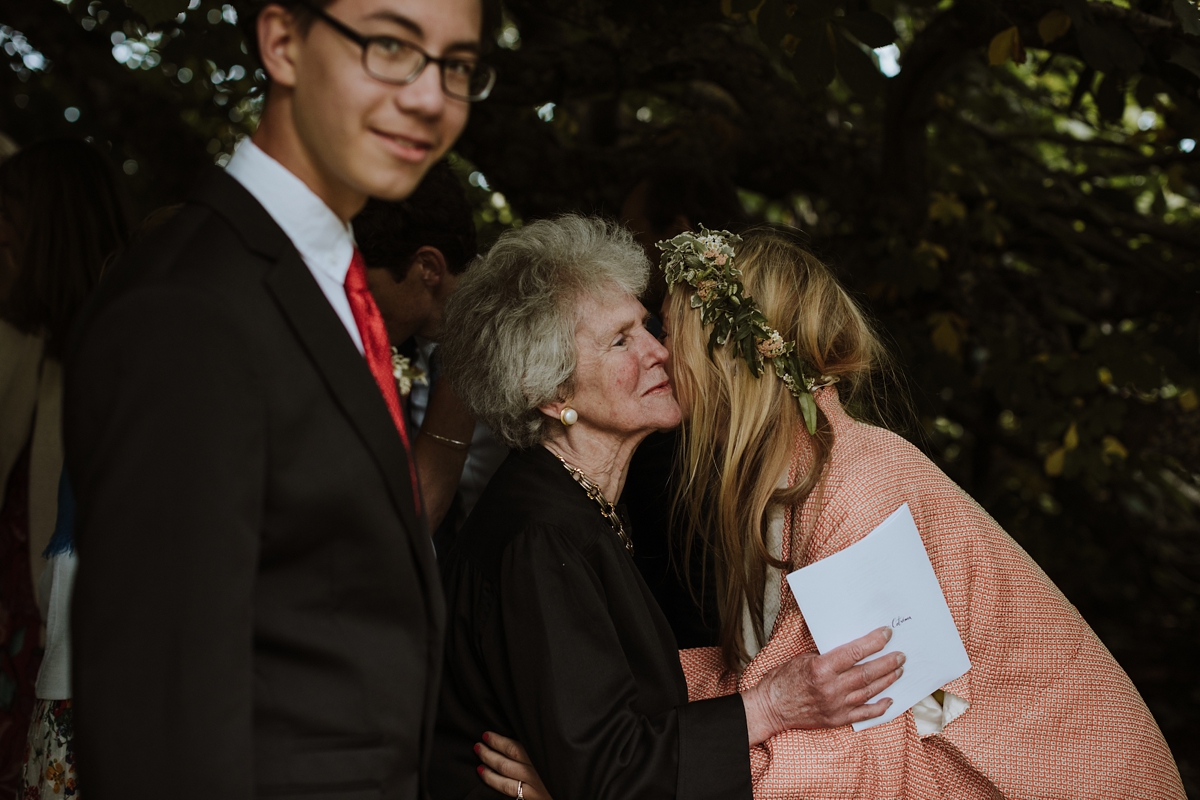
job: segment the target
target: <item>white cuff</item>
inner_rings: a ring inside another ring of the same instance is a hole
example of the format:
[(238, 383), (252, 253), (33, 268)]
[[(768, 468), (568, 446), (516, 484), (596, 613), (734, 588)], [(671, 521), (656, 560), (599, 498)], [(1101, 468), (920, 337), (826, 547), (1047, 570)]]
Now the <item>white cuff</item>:
[(918, 735), (923, 737), (939, 733), (951, 722), (969, 709), (969, 704), (966, 700), (951, 693), (943, 691), (944, 699), (941, 704), (932, 694), (917, 703), (912, 709)]

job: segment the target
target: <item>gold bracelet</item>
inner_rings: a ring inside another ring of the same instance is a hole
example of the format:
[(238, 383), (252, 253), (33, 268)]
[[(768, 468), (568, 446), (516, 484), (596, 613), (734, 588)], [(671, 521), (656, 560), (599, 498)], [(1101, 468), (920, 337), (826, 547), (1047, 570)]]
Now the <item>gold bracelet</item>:
[(421, 428), (419, 433), (430, 437), (439, 442), (444, 444), (449, 447), (460, 450), (465, 450), (470, 447), (470, 443), (442, 436)]

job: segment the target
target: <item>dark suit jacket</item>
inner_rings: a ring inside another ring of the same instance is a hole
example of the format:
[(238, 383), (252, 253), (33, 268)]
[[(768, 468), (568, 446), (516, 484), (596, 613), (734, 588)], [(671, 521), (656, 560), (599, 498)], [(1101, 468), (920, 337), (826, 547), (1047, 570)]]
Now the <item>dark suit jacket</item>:
[(405, 451), (365, 361), (285, 234), (245, 189), (225, 173), (213, 173), (176, 217), (126, 255), (106, 280), (76, 334), (66, 373), (65, 426), (68, 467), (79, 496), (79, 569), (73, 609), (77, 748), (82, 789), (92, 800), (174, 797), (230, 800), (255, 797), (419, 798), (423, 793), (439, 679), (445, 610), (429, 535), (415, 511)]

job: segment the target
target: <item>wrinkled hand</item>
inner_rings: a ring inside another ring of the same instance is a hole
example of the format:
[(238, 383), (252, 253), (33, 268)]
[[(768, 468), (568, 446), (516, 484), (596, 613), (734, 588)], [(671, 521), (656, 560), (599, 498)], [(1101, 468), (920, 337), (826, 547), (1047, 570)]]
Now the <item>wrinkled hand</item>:
[(478, 770), (485, 783), (492, 788), (510, 797), (517, 797), (518, 781), (522, 782), (522, 797), (526, 800), (552, 800), (547, 792), (522, 745), (516, 741), (492, 732), (487, 732), (483, 734), (484, 743), (475, 745), (475, 751), (483, 763)]
[(751, 745), (757, 744), (784, 730), (837, 727), (881, 716), (893, 702), (887, 698), (865, 706), (867, 701), (896, 681), (902, 673), (903, 653), (891, 653), (860, 665), (856, 663), (884, 648), (891, 637), (891, 628), (882, 628), (822, 655), (803, 654), (767, 674), (755, 687), (741, 694), (746, 707), (748, 731)]

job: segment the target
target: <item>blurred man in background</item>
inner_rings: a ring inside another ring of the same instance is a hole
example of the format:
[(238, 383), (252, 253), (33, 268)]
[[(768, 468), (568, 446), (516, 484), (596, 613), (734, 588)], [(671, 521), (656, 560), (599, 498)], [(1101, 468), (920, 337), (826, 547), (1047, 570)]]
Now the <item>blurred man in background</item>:
[[(656, 242), (671, 238), (700, 224), (714, 230), (728, 229), (733, 231), (746, 224), (747, 218), (733, 183), (718, 172), (697, 169), (696, 165), (679, 165), (665, 164), (652, 168), (636, 181), (626, 196), (620, 212), (620, 218), (643, 246), (652, 265), (657, 268), (662, 252), (655, 247)], [(656, 318), (667, 289), (662, 271), (654, 267), (651, 271), (650, 283), (641, 301)]]
[(424, 379), (410, 382), (407, 403), (408, 417), (417, 433), (414, 450), (431, 529), (439, 552), (444, 552), (508, 450), (483, 424), (476, 424), (441, 373), (437, 345), (445, 306), (459, 279), (477, 255), (473, 211), (458, 180), (447, 162), (441, 162), (432, 169), (409, 199), (397, 202), (371, 200), (354, 221), (356, 237), (367, 265), (368, 280), (386, 324), (391, 341), (414, 375)]

